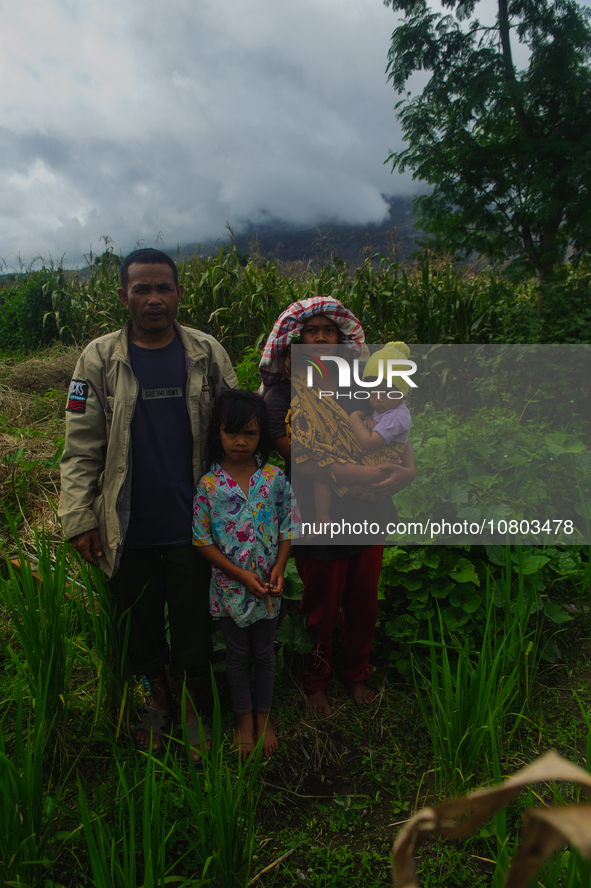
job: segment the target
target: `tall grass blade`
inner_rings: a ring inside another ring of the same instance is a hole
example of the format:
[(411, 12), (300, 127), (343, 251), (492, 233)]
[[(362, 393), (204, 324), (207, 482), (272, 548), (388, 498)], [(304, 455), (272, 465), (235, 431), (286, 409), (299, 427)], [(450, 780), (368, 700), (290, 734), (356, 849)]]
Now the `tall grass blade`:
[(2, 883), (26, 886), (40, 884), (42, 877), (53, 869), (46, 851), (52, 838), (53, 818), (66, 781), (52, 788), (51, 794), (46, 791), (43, 772), (46, 747), (55, 712), (51, 712), (49, 701), (51, 676), (39, 676), (35, 692), (33, 717), (26, 722), (23, 713), (22, 693), (17, 694), (13, 747), (9, 750), (5, 737), (4, 727), (5, 717), (0, 727), (0, 872)]
[[(219, 888), (245, 888), (250, 876), (256, 840), (256, 810), (260, 793), (257, 781), (262, 751), (262, 740), (257, 744), (255, 751), (246, 763), (229, 746), (222, 733), (219, 697), (212, 672), (212, 683), (214, 702), (211, 749), (202, 759), (202, 770), (190, 766), (186, 775), (176, 765), (175, 774), (191, 813), (198, 847), (201, 851), (202, 883)], [(183, 744), (186, 755), (191, 756), (185, 719), (183, 725)]]
[(129, 621), (128, 612), (118, 616), (113, 597), (100, 570), (88, 566), (76, 555), (79, 580), (86, 592), (79, 604), (79, 616), (82, 633), (85, 639), (85, 650), (89, 666), (96, 675), (97, 685), (96, 703), (93, 728), (97, 723), (103, 710), (115, 727), (118, 738), (125, 715), (129, 713), (129, 683), (126, 662), (129, 639)]
[(492, 760), (492, 745), (518, 697), (522, 679), (522, 658), (516, 649), (523, 641), (522, 623), (513, 621), (518, 627), (505, 632), (496, 632), (493, 593), (489, 577), (486, 586), (484, 631), (479, 651), (471, 651), (453, 634), (446, 634), (442, 614), (438, 614), (440, 632), (443, 642), (435, 642), (431, 620), (428, 627), (429, 638), (421, 643), (429, 646), (429, 679), (425, 676), (413, 658), (413, 674), (420, 710), (431, 741), (440, 792), (449, 787), (456, 795), (465, 791), (476, 771)]
[(78, 655), (76, 607), (66, 594), (66, 587), (68, 582), (67, 551), (65, 543), (58, 546), (54, 557), (49, 539), (43, 530), (35, 535), (36, 550), (38, 559), (35, 571), (20, 545), (13, 520), (9, 517), (9, 524), (17, 542), (18, 570), (8, 560), (6, 564), (8, 579), (0, 579), (0, 595), (9, 613), (12, 628), (24, 655), (26, 669), (17, 653), (10, 647), (10, 652), (14, 662), (29, 687), (30, 696), (35, 697), (40, 676), (45, 675), (43, 688), (46, 688), (48, 709), (55, 714), (57, 722), (63, 722), (67, 719), (70, 696), (70, 678)]
[[(114, 804), (102, 813), (92, 812), (80, 781), (77, 787), (81, 818), (88, 849), (88, 858), (94, 888), (161, 888), (171, 882), (178, 888), (199, 883), (192, 878), (173, 875), (173, 869), (193, 852), (190, 845), (181, 857), (167, 856), (167, 842), (179, 824), (175, 811), (167, 752), (162, 764), (149, 753), (136, 758), (132, 763), (115, 761)], [(181, 831), (186, 833), (187, 825), (182, 817)]]

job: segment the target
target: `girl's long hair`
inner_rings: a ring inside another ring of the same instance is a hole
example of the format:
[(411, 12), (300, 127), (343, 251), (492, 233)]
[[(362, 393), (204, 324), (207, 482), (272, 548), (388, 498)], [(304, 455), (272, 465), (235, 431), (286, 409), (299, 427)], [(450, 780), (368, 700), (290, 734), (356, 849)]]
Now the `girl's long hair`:
[(207, 439), (207, 457), (208, 469), (212, 466), (214, 462), (220, 462), (224, 455), (221, 444), (220, 429), (223, 424), (225, 432), (232, 434), (237, 432), (251, 420), (255, 420), (259, 426), (260, 435), (256, 453), (260, 457), (263, 466), (267, 463), (271, 448), (268, 408), (261, 396), (250, 391), (238, 389), (230, 389), (222, 394), (215, 402), (212, 420)]

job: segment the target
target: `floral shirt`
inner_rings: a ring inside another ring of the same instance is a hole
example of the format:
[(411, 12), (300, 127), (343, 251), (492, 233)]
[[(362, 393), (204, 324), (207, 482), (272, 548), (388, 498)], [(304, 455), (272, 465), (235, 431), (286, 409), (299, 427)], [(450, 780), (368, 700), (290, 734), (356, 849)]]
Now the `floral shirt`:
[[(217, 545), (230, 561), (244, 569), (257, 573), (267, 583), (277, 559), (279, 542), (299, 536), (300, 518), (292, 489), (283, 472), (269, 464), (259, 468), (250, 479), (248, 500), (238, 483), (227, 474), (218, 463), (214, 463), (210, 471), (202, 477), (195, 494), (193, 508), (193, 543), (197, 546)], [(272, 598), (268, 595), (262, 600), (256, 599), (242, 585), (222, 571), (212, 565), (210, 589), (210, 612), (215, 616), (230, 615), (239, 627), (247, 627), (258, 620), (278, 616), (280, 609), (280, 598)]]

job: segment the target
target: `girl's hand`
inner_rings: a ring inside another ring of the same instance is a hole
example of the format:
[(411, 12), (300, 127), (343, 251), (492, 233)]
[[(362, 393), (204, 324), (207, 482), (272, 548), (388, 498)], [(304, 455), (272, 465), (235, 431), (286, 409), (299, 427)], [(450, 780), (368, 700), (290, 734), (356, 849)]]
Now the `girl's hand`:
[(272, 571), (268, 590), (271, 597), (280, 597), (284, 587), (284, 576), (283, 569), (275, 565)]
[(248, 592), (261, 601), (270, 591), (268, 584), (264, 583), (258, 575), (251, 571), (244, 571), (243, 575), (240, 579), (241, 584), (246, 588)]

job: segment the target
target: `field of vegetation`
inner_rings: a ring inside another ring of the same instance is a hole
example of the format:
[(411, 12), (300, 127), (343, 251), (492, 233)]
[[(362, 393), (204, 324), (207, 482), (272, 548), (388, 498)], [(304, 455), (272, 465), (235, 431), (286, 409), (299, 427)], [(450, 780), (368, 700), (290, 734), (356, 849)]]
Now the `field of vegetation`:
[[(146, 689), (127, 677), (125, 624), (117, 624), (101, 574), (84, 566), (62, 540), (55, 516), (67, 386), (80, 350), (92, 338), (120, 327), (127, 316), (116, 295), (119, 259), (108, 246), (83, 276), (49, 266), (4, 278), (0, 294), (0, 454), (2, 575), (0, 579), (0, 871), (4, 884), (23, 886), (216, 886), (337, 886), (362, 881), (369, 888), (391, 884), (389, 847), (401, 824), (421, 808), (509, 775), (551, 748), (591, 771), (591, 575), (589, 546), (392, 546), (386, 552), (381, 581), (380, 617), (374, 654), (376, 702), (370, 707), (355, 707), (336, 679), (332, 684), (333, 714), (327, 719), (306, 712), (297, 682), (299, 659), (311, 642), (297, 612), (302, 587), (292, 562), (277, 640), (280, 668), (274, 715), (281, 745), (273, 759), (240, 765), (230, 748), (231, 706), (224, 673), (223, 644), (215, 634), (213, 750), (198, 769), (189, 768), (182, 738), (173, 738), (161, 760), (135, 752), (129, 730)], [(294, 300), (317, 294), (339, 297), (362, 321), (369, 343), (400, 339), (413, 343), (561, 343), (579, 347), (591, 342), (591, 265), (562, 267), (551, 282), (521, 281), (428, 258), (414, 266), (403, 266), (393, 257), (374, 257), (353, 272), (329, 255), (308, 266), (285, 267), (228, 249), (208, 258), (181, 261), (179, 274), (186, 290), (179, 319), (215, 335), (229, 351), (243, 387), (256, 388), (260, 348), (280, 311)], [(465, 843), (429, 838), (417, 852), (423, 886), (500, 886), (527, 807), (576, 803), (580, 792), (571, 785), (539, 784), (515, 799)], [(564, 437), (536, 442), (558, 462), (577, 443), (581, 486), (589, 485), (591, 455), (584, 434), (587, 391), (581, 390), (558, 421)], [(591, 885), (591, 864), (566, 845), (546, 865), (532, 884), (545, 887)], [(447, 440), (441, 469), (458, 485), (452, 406), (442, 417), (423, 412), (419, 452), (435, 437)], [(532, 472), (516, 456), (511, 468)], [(565, 402), (558, 379), (555, 398)]]

